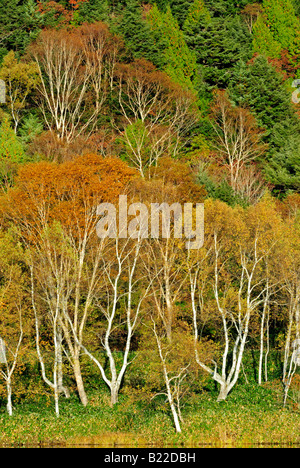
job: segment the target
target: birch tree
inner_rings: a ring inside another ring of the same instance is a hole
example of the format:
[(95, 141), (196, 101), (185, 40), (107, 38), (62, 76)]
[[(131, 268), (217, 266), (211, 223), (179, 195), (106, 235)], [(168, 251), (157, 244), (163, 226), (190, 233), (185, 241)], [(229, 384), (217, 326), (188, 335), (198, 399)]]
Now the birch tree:
[(190, 281), (194, 331), (196, 344), (199, 334), (199, 313), (205, 306), (201, 276), (203, 270), (211, 269), (211, 279), (207, 281), (208, 292), (211, 288), (214, 298), (214, 306), (222, 326), (223, 348), (221, 359), (221, 369), (218, 371), (218, 363), (214, 362), (214, 367), (210, 367), (205, 364), (196, 356), (197, 362), (220, 386), (218, 401), (225, 400), (228, 394), (238, 381), (252, 317), (255, 311), (263, 304), (269, 285), (266, 281), (264, 261), (270, 254), (278, 240), (270, 227), (270, 223), (280, 223), (280, 219), (271, 204), (266, 200), (255, 207), (250, 208), (245, 217), (239, 209), (234, 210), (219, 202), (208, 202), (206, 206), (206, 219), (209, 226), (209, 237), (207, 241), (207, 255), (200, 262), (196, 262), (190, 270)]
[[(130, 354), (133, 337), (140, 322), (141, 311), (143, 302), (148, 292), (149, 286), (145, 286), (139, 270), (140, 252), (142, 245), (142, 239), (120, 239), (116, 236), (106, 248), (104, 256), (101, 260), (101, 269), (102, 273), (101, 282), (97, 283), (101, 286), (92, 304), (99, 310), (99, 322), (103, 328), (100, 338), (100, 345), (109, 363), (108, 371), (104, 365), (76, 334), (70, 318), (66, 316), (77, 342), (98, 368), (103, 379), (110, 391), (112, 405), (116, 404), (123, 379), (130, 363)], [(120, 364), (114, 350), (114, 338), (118, 332), (124, 334), (124, 346), (122, 350), (122, 357)]]
[(215, 146), (220, 156), (222, 164), (228, 169), (230, 184), (233, 190), (237, 192), (242, 182), (240, 179), (245, 174), (245, 170), (251, 162), (256, 160), (259, 156), (263, 155), (267, 148), (262, 139), (264, 132), (258, 128), (257, 122), (251, 114), (249, 110), (239, 107), (234, 107), (230, 101), (227, 92), (217, 90), (214, 94), (214, 102), (212, 106), (212, 115), (213, 119), (212, 123), (216, 137), (216, 141)]
[(252, 34), (253, 30), (253, 28), (256, 22), (258, 17), (262, 14), (262, 6), (258, 3), (252, 3), (254, 4), (249, 4), (245, 6), (241, 12), (245, 22), (246, 23), (249, 30), (249, 33)]
[[(182, 433), (181, 425), (183, 421), (181, 410), (180, 400), (181, 386), (189, 371), (191, 363), (188, 358), (180, 367), (178, 356), (175, 360), (175, 367), (169, 354), (172, 352), (172, 347), (168, 341), (166, 343), (163, 336), (158, 330), (157, 318), (156, 321), (152, 316), (152, 329), (155, 339), (160, 361), (166, 391), (158, 394), (166, 394), (171, 411), (176, 433)], [(173, 340), (173, 352), (176, 347)]]
[(298, 353), (300, 334), (300, 277), (299, 273), (300, 269), (299, 242), (299, 227), (295, 218), (286, 221), (284, 233), (284, 240), (282, 246), (282, 250), (279, 255), (279, 264), (278, 273), (283, 285), (282, 293), (285, 299), (287, 310), (286, 318), (287, 328), (285, 335), (285, 339), (283, 365), (283, 378), (282, 378), (284, 393), (284, 406), (287, 402), (289, 389), (294, 375), (299, 364)]
[(45, 30), (41, 32), (37, 40), (30, 48), (30, 52), (37, 66), (40, 83), (37, 88), (40, 98), (38, 102), (46, 124), (49, 130), (54, 130), (59, 139), (64, 139), (69, 143), (79, 135), (91, 132), (95, 127), (98, 117), (104, 106), (112, 81), (117, 56), (120, 49), (120, 41), (109, 33), (107, 26), (102, 23), (97, 23), (92, 25), (85, 25), (75, 30), (70, 31), (62, 30)]
[[(73, 369), (79, 395), (83, 404), (87, 405), (87, 398), (84, 388), (81, 371), (80, 360), (81, 347), (78, 341), (83, 339), (92, 301), (99, 276), (100, 263), (103, 247), (96, 234), (96, 226), (98, 219), (96, 215), (98, 203), (104, 200), (114, 201), (135, 173), (119, 160), (101, 158), (95, 155), (86, 156), (64, 164), (45, 163), (29, 165), (20, 172), (17, 186), (7, 194), (6, 205), (6, 215), (18, 225), (21, 239), (30, 253), (28, 260), (32, 275), (32, 295), (36, 321), (36, 330), (39, 335), (38, 323), (42, 310), (47, 311), (54, 342), (57, 347), (55, 351), (59, 364), (54, 361), (58, 374), (57, 381), (61, 381), (60, 376), (62, 343), (64, 339), (64, 352), (69, 359)], [(39, 306), (44, 301), (44, 309)], [(57, 383), (57, 388), (64, 387)], [(102, 176), (99, 180), (99, 170)], [(43, 373), (43, 364), (40, 365)]]
[(153, 302), (158, 314), (164, 325), (167, 337), (170, 343), (172, 339), (172, 333), (173, 327), (176, 322), (176, 302), (179, 298), (186, 278), (185, 274), (182, 270), (182, 261), (180, 261), (180, 256), (182, 259), (183, 242), (170, 238), (168, 239), (159, 239), (148, 242), (146, 256), (144, 256), (144, 266), (148, 279), (150, 285), (151, 283), (151, 291)]
[(148, 327), (153, 335), (164, 385), (164, 389), (154, 396), (162, 394), (166, 396), (171, 412), (176, 432), (181, 433), (183, 420), (181, 409), (182, 388), (192, 369), (194, 361), (189, 340), (190, 335), (187, 329), (181, 330), (176, 303), (184, 286), (186, 275), (183, 266), (184, 253), (182, 251), (182, 243), (176, 239), (158, 239), (148, 241), (143, 257), (143, 264), (148, 280), (151, 285), (147, 302)]
[(50, 364), (52, 379), (47, 377), (47, 371), (45, 361), (41, 347), (40, 338), (41, 316), (43, 317), (43, 321), (45, 321), (45, 315), (41, 313), (41, 309), (44, 311), (42, 307), (38, 306), (39, 301), (36, 293), (35, 280), (36, 273), (31, 261), (30, 260), (31, 279), (31, 295), (32, 307), (34, 312), (35, 322), (36, 349), (41, 369), (42, 377), (44, 381), (54, 392), (55, 412), (58, 418), (60, 414), (59, 405), (59, 395), (63, 390), (68, 397), (68, 391), (64, 389), (62, 381), (63, 380), (62, 359), (62, 351), (61, 334), (59, 328), (59, 307), (60, 303), (59, 290), (56, 291), (57, 293), (56, 297), (49, 298), (48, 313), (48, 318), (50, 323), (51, 335), (53, 340), (54, 346), (53, 358), (51, 360)]
[(26, 316), (27, 326), (24, 326), (24, 312), (26, 309), (25, 298), (24, 277), (21, 269), (22, 257), (23, 253), (21, 247), (15, 244), (15, 236), (10, 232), (0, 235), (0, 279), (1, 283), (0, 290), (0, 309), (1, 313), (0, 326), (0, 376), (5, 381), (7, 394), (7, 412), (11, 417), (13, 413), (13, 405), (12, 401), (13, 389), (13, 376), (24, 351), (22, 347), (24, 335), (30, 326), (30, 321)]
[(7, 393), (7, 411), (10, 417), (13, 413), (12, 396), (12, 379), (17, 363), (23, 338), (23, 333), (22, 310), (20, 304), (18, 304), (17, 309), (17, 313), (18, 317), (16, 317), (19, 330), (18, 331), (18, 336), (15, 343), (13, 343), (14, 337), (9, 337), (7, 342), (1, 339), (1, 345), (3, 354), (4, 354), (0, 363), (0, 374), (6, 383)]
[(159, 158), (164, 154), (175, 156), (181, 145), (180, 140), (182, 135), (187, 135), (197, 120), (193, 96), (190, 92), (182, 90), (179, 86), (174, 84), (166, 74), (158, 70), (149, 62), (143, 59), (138, 59), (132, 63), (119, 65), (117, 70), (119, 93), (119, 105), (125, 121), (125, 131), (119, 129), (128, 149), (128, 156), (135, 167), (137, 167), (142, 177), (145, 177), (145, 170), (152, 165), (156, 166)]

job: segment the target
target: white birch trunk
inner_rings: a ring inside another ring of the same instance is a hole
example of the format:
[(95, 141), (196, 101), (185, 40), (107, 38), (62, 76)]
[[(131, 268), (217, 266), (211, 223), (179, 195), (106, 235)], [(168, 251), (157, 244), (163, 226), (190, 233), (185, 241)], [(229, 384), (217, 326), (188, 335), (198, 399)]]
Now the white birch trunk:
[[(230, 392), (237, 382), (241, 369), (244, 352), (249, 330), (249, 323), (253, 311), (262, 301), (261, 296), (266, 292), (266, 287), (256, 294), (253, 293), (254, 287), (254, 276), (256, 269), (262, 258), (257, 256), (257, 248), (256, 239), (254, 242), (254, 254), (253, 265), (249, 269), (245, 255), (242, 251), (240, 257), (241, 262), (240, 283), (239, 290), (237, 295), (238, 303), (238, 310), (236, 316), (222, 306), (220, 296), (219, 273), (219, 260), (220, 248), (217, 241), (217, 236), (215, 233), (214, 238), (214, 280), (213, 287), (216, 303), (223, 325), (224, 347), (222, 358), (221, 373), (218, 372), (216, 362), (214, 370), (202, 362), (198, 355), (196, 348), (198, 340), (198, 308), (196, 298), (198, 278), (200, 271), (199, 266), (194, 273), (190, 269), (190, 281), (195, 347), (195, 355), (198, 365), (210, 374), (212, 377), (220, 386), (218, 401), (225, 400)], [(230, 337), (229, 332), (233, 325), (236, 332), (236, 338)], [(232, 340), (232, 360), (229, 367), (229, 353)]]
[(7, 389), (7, 411), (10, 417), (11, 416), (12, 416), (13, 411), (12, 408), (12, 390), (11, 381), (11, 377), (12, 376), (8, 375), (7, 382), (6, 381)]
[(176, 407), (174, 402), (173, 393), (172, 393), (170, 384), (171, 380), (168, 374), (165, 358), (163, 354), (161, 343), (157, 333), (156, 330), (155, 322), (153, 320), (153, 329), (156, 340), (158, 350), (162, 366), (164, 379), (167, 393), (167, 396), (171, 411), (175, 427), (177, 433), (181, 433), (181, 428), (179, 419), (179, 415), (177, 414)]
[[(105, 289), (107, 296), (107, 308), (102, 307), (101, 302), (97, 303), (103, 314), (107, 322), (105, 334), (102, 344), (109, 363), (110, 377), (108, 377), (104, 368), (98, 359), (83, 345), (82, 336), (76, 331), (71, 319), (67, 313), (65, 317), (71, 329), (75, 342), (97, 366), (103, 379), (109, 388), (111, 396), (111, 404), (116, 405), (120, 389), (125, 373), (129, 365), (129, 355), (131, 347), (132, 338), (136, 327), (142, 303), (148, 291), (150, 285), (140, 297), (133, 310), (132, 298), (133, 292), (137, 291), (140, 278), (134, 280), (141, 244), (141, 240), (137, 239), (134, 247), (130, 247), (128, 239), (122, 247), (118, 238), (115, 241), (115, 259), (117, 266), (117, 271), (112, 274), (111, 267), (111, 258), (104, 260), (102, 271), (103, 278), (106, 283)], [(122, 365), (118, 373), (115, 357), (110, 343), (113, 331), (118, 324), (116, 320), (117, 307), (121, 297), (126, 298), (126, 315), (125, 319), (127, 336)], [(126, 293), (122, 290), (122, 286), (120, 282), (121, 275), (128, 274), (128, 287)], [(126, 250), (128, 246), (130, 250)]]

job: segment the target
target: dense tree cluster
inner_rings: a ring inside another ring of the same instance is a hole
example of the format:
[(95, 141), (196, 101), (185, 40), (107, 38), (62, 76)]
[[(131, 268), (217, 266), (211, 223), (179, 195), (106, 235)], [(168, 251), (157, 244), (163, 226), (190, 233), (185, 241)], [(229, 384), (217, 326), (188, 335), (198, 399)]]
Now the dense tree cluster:
[[(271, 347), (279, 349), (282, 363), (283, 402), (287, 402), (289, 389), (300, 366), (297, 343), (300, 339), (300, 104), (291, 99), (300, 76), (300, 14), (298, 2), (289, 0), (161, 0), (145, 2), (138, 0), (2, 0), (0, 7), (0, 79), (6, 83), (6, 101), (0, 108), (0, 218), (1, 222), (0, 241), (0, 395), (12, 415), (13, 399), (34, 396), (33, 386), (52, 389), (58, 416), (60, 396), (70, 397), (70, 389), (76, 389), (83, 406), (89, 405), (85, 367), (92, 364), (110, 391), (112, 406), (116, 403), (124, 381), (133, 395), (165, 393), (176, 430), (180, 433), (184, 417), (181, 402), (200, 390), (205, 379), (212, 379), (219, 387), (219, 400), (224, 400), (238, 382), (248, 347), (258, 350), (257, 384), (268, 381), (267, 363)], [(144, 237), (131, 220), (130, 229), (136, 236), (99, 239), (96, 232), (99, 202), (117, 203), (122, 195), (142, 214), (140, 203), (205, 204), (205, 235), (203, 248), (190, 251), (174, 231), (169, 238)]]

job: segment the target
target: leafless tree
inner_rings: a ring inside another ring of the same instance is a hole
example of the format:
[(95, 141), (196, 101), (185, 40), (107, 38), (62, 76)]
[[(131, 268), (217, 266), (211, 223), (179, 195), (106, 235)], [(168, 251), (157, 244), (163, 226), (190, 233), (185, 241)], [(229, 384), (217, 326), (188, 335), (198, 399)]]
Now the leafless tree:
[(197, 114), (193, 105), (193, 96), (188, 92), (183, 90), (177, 85), (173, 84), (166, 74), (157, 70), (151, 63), (143, 59), (139, 59), (128, 65), (118, 65), (117, 74), (119, 82), (119, 105), (125, 120), (125, 130), (120, 130), (124, 140), (129, 149), (129, 156), (132, 162), (139, 170), (143, 178), (145, 169), (152, 165), (156, 165), (159, 157), (167, 153), (173, 155), (177, 154), (181, 144), (181, 138), (183, 134), (187, 135), (197, 120)]
[(118, 52), (120, 48), (120, 42), (108, 32), (108, 28), (102, 23), (90, 25), (84, 25), (75, 31), (64, 31), (48, 30), (42, 31), (37, 40), (30, 48), (30, 52), (37, 65), (41, 83), (38, 87), (39, 98), (38, 102), (48, 128), (55, 131), (59, 139), (64, 139), (69, 143), (79, 135), (92, 131), (95, 127), (97, 119), (104, 105), (111, 84)]
[(243, 16), (249, 30), (250, 34), (252, 34), (253, 28), (254, 25), (257, 20), (258, 16), (262, 13), (262, 7), (261, 5), (257, 3), (252, 3), (254, 4), (249, 4), (245, 6), (245, 7), (242, 11), (242, 16)]
[(262, 141), (264, 132), (259, 129), (255, 120), (251, 113), (246, 109), (239, 107), (234, 107), (230, 101), (226, 91), (215, 91), (214, 102), (212, 108), (212, 124), (215, 131), (216, 139), (215, 146), (220, 155), (222, 164), (229, 169), (230, 185), (236, 193), (241, 188), (242, 182), (241, 177), (244, 172), (245, 176), (245, 169), (250, 162), (255, 160), (265, 152), (267, 147)]

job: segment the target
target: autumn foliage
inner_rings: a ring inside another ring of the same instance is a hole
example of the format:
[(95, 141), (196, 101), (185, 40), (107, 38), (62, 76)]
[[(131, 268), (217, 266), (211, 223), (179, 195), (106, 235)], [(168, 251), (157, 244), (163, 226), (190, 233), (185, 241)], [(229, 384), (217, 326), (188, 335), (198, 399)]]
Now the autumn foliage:
[[(36, 0), (2, 0), (0, 7), (0, 72), (1, 86), (0, 139), (0, 399), (11, 417), (18, 402), (53, 405), (58, 418), (65, 398), (84, 406), (118, 407), (109, 413), (118, 419), (118, 429), (131, 431), (141, 414), (145, 420), (173, 424), (177, 433), (192, 429), (192, 413), (202, 432), (204, 425), (202, 409), (209, 401), (230, 399), (239, 436), (243, 431), (237, 423), (251, 388), (258, 401), (269, 398), (268, 386), (277, 385), (279, 398), (272, 410), (276, 416), (280, 403), (294, 411), (299, 384), (300, 346), (300, 240), (299, 221), (300, 199), (300, 143), (299, 98), (300, 8), (290, 0), (263, 0), (258, 3), (227, 1), (179, 0), (145, 4), (138, 0)], [(243, 400), (236, 413), (235, 392), (240, 388)]]
[(95, 154), (91, 154), (75, 158), (71, 161), (61, 164), (46, 162), (26, 165), (20, 171), (14, 189), (10, 191), (3, 208), (8, 219), (13, 220), (25, 229), (27, 235), (35, 236), (37, 231), (57, 220), (66, 230), (74, 233), (82, 228), (86, 228), (87, 217), (95, 213), (97, 205), (104, 201), (116, 202), (118, 195), (124, 192), (129, 181), (135, 176), (135, 171), (117, 158), (104, 159)]

